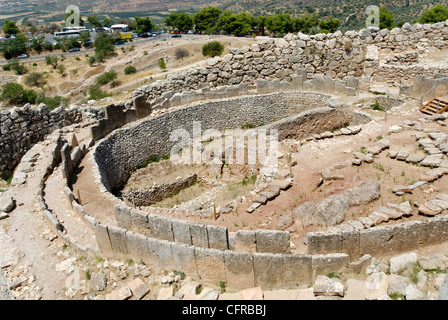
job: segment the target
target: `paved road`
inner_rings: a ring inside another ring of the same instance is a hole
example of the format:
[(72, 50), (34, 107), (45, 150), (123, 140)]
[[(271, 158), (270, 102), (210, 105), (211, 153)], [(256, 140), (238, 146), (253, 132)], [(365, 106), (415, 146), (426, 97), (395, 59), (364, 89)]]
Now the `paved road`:
[[(84, 49), (78, 52), (72, 52), (52, 53), (48, 53), (38, 56), (32, 56), (28, 58), (24, 59), (20, 59), (20, 61), (27, 62), (42, 60), (47, 56), (59, 56), (84, 54), (95, 51), (92, 47), (91, 49)], [(138, 38), (138, 40), (133, 40), (133, 42), (128, 42), (122, 45), (115, 46), (117, 48), (135, 45), (165, 39), (171, 39), (171, 35), (172, 34), (160, 34), (155, 37), (143, 38)], [(182, 39), (186, 39), (205, 38), (209, 36), (205, 35), (192, 35), (186, 34), (179, 38), (172, 39), (173, 40)], [(0, 59), (0, 64), (5, 64), (9, 62), (8, 60)], [(93, 32), (92, 40), (94, 39), (97, 33)], [(53, 42), (52, 38), (47, 38), (49, 42)], [(51, 35), (45, 35), (48, 36), (53, 36)]]

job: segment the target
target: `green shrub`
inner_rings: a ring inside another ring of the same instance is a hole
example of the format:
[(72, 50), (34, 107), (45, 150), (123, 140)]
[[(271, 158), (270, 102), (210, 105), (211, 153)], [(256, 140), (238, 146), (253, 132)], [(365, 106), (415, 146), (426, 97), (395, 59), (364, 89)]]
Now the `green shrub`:
[(213, 41), (203, 45), (202, 50), (203, 57), (204, 56), (208, 56), (210, 57), (219, 56), (223, 53), (224, 49), (224, 45), (221, 43), (217, 41)]
[(124, 70), (124, 73), (127, 75), (134, 74), (138, 71), (137, 70), (134, 66), (127, 66)]
[(8, 64), (6, 64), (2, 66), (2, 69), (5, 71), (10, 71), (11, 70), (11, 66)]
[(35, 103), (36, 98), (37, 94), (34, 90), (30, 89), (31, 90), (25, 90), (22, 85), (15, 83), (7, 83), (3, 88), (0, 97), (0, 101), (4, 101), (8, 104), (13, 105), (28, 103)]
[(104, 85), (109, 83), (117, 79), (117, 73), (113, 70), (106, 72), (97, 77), (96, 82), (99, 85)]
[(159, 66), (161, 70), (165, 70), (167, 67), (164, 59), (162, 58), (161, 58), (158, 63), (158, 67)]
[(39, 86), (45, 83), (45, 81), (42, 73), (36, 72), (32, 72), (32, 73), (27, 76), (26, 75), (25, 81), (24, 81), (26, 85), (31, 86)]
[(89, 88), (89, 100), (99, 100), (110, 96), (112, 95), (106, 92), (107, 91), (102, 90), (99, 84), (97, 84)]
[(67, 107), (69, 103), (69, 99), (60, 96), (50, 97), (45, 97), (45, 94), (42, 92), (38, 94), (36, 100), (35, 98), (35, 102), (38, 106), (38, 104), (42, 103), (46, 104), (49, 109), (53, 110), (61, 106), (66, 107)]

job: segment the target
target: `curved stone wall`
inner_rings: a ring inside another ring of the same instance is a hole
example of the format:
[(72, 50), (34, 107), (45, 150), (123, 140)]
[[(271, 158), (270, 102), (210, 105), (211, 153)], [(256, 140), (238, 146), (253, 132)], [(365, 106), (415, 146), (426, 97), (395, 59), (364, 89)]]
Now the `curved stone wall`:
[[(138, 121), (131, 126), (116, 130), (105, 139), (99, 142), (94, 151), (94, 158), (98, 164), (100, 173), (103, 177), (103, 182), (106, 188), (110, 191), (121, 186), (128, 177), (133, 167), (142, 163), (154, 155), (160, 157), (169, 154), (178, 141), (170, 141), (170, 134), (177, 129), (184, 129), (192, 138), (194, 123), (200, 123), (201, 132), (210, 129), (221, 130), (235, 128), (241, 128), (241, 125), (248, 123), (255, 125), (277, 121), (296, 113), (296, 109), (290, 109), (287, 102), (288, 94), (271, 94), (221, 100), (202, 103), (176, 109), (157, 116)], [(324, 104), (324, 98), (330, 101), (330, 96), (315, 94), (314, 99)], [(338, 122), (334, 121), (333, 126), (330, 130), (338, 126)], [(334, 113), (333, 109), (329, 108), (325, 112)]]

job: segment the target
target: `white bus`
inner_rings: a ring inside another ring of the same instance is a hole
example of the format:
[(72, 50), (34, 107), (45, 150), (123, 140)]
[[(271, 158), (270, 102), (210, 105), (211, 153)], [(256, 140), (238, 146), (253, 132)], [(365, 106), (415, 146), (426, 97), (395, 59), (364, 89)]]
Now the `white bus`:
[(59, 39), (57, 38), (72, 37), (79, 37), (82, 31), (89, 31), (84, 27), (64, 27), (61, 32), (55, 32), (54, 34), (54, 38)]
[(129, 30), (129, 29), (128, 25), (124, 24), (115, 24), (117, 25), (112, 25), (110, 29), (111, 29), (111, 32), (117, 31), (122, 32), (128, 32)]
[(69, 31), (56, 32), (55, 31), (54, 36), (55, 39), (67, 37), (79, 37), (81, 31), (77, 30), (71, 30)]

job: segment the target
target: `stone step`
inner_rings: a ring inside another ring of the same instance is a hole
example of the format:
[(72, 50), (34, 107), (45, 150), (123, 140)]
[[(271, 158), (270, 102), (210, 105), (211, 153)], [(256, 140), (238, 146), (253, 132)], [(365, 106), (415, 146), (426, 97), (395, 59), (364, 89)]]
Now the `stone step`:
[(447, 210), (448, 208), (448, 202), (446, 201), (445, 201), (438, 199), (434, 199), (429, 201), (430, 202), (436, 206), (438, 206), (442, 208), (442, 210)]
[(346, 222), (356, 230), (362, 230), (366, 228), (364, 224), (359, 221), (355, 220), (350, 221)]
[[(384, 213), (376, 211), (374, 211), (372, 215), (375, 216), (379, 217), (381, 219), (380, 223), (383, 222), (388, 222), (390, 218), (390, 216)], [(373, 220), (370, 215), (369, 214), (369, 218), (371, 218)]]
[(369, 215), (368, 218), (375, 224), (373, 225), (377, 225), (384, 221), (388, 221), (389, 218), (387, 216), (387, 220), (381, 216), (374, 214)]
[(413, 209), (408, 201), (406, 201), (400, 204), (387, 203), (387, 207), (399, 211), (405, 216), (411, 216), (413, 211)]
[[(419, 213), (420, 213), (427, 216), (434, 216), (439, 214), (443, 211), (442, 210), (439, 206), (440, 209), (438, 210), (433, 210), (429, 208), (426, 206), (426, 202), (424, 205), (420, 205), (418, 208)], [(429, 205), (433, 208), (439, 207), (431, 204)]]
[(390, 219), (398, 219), (402, 217), (403, 215), (403, 213), (394, 209), (386, 207), (378, 207), (377, 209), (376, 207), (376, 212), (380, 212), (389, 215)]
[(256, 202), (257, 203), (254, 203), (249, 207), (245, 210), (249, 213), (250, 213), (254, 212), (257, 208), (261, 206), (261, 204)]
[(365, 228), (369, 228), (374, 226), (375, 224), (373, 220), (367, 217), (359, 217), (357, 220), (362, 223), (365, 227)]

